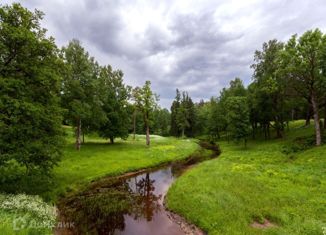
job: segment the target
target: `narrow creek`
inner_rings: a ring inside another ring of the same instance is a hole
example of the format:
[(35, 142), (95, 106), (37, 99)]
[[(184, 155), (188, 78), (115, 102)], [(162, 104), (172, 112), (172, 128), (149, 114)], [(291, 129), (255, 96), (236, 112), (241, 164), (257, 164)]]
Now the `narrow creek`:
[[(64, 221), (72, 221), (74, 224), (73, 228), (57, 229), (54, 234), (59, 235), (85, 234), (112, 235), (179, 235), (186, 234), (185, 228), (180, 226), (170, 212), (165, 209), (164, 204), (164, 198), (169, 188), (175, 179), (186, 169), (200, 161), (200, 158), (190, 158), (185, 161), (168, 165), (160, 168), (151, 169), (114, 178), (106, 178), (93, 183), (87, 190), (76, 195), (65, 198), (59, 203), (59, 209), (60, 213), (59, 220)], [(216, 157), (219, 152), (213, 150), (212, 157)]]

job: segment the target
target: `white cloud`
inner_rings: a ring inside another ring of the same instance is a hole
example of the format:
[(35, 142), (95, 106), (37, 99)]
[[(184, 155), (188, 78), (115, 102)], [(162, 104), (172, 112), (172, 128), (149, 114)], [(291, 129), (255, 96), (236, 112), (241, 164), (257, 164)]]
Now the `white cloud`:
[[(213, 95), (218, 95), (220, 89), (227, 85), (230, 80), (237, 76), (249, 83), (252, 72), (249, 67), (252, 62), (254, 50), (261, 48), (262, 42), (275, 38), (286, 41), (291, 35), (296, 33), (300, 34), (307, 30), (318, 27), (325, 32), (326, 28), (326, 4), (324, 0), (313, 0), (309, 1), (301, 0), (249, 0), (245, 1), (239, 0), (168, 0), (164, 1), (140, 0), (136, 1), (120, 0), (92, 0), (69, 1), (59, 0), (21, 0), (21, 4), (31, 9), (38, 8), (46, 14), (42, 25), (49, 30), (49, 34), (54, 36), (59, 46), (65, 45), (73, 38), (79, 39), (87, 50), (102, 64), (109, 64), (124, 71), (126, 83), (134, 86), (141, 85), (147, 80), (151, 80), (155, 91), (161, 95), (161, 105), (168, 108), (175, 95), (175, 89), (188, 90), (197, 102), (200, 98), (208, 99)], [(12, 1), (4, 0), (4, 4)]]

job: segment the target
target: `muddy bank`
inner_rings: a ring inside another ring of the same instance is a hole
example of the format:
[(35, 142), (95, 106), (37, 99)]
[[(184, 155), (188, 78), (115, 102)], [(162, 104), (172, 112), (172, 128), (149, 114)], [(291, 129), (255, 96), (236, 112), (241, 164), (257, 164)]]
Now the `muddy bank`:
[(107, 177), (95, 182), (91, 183), (87, 189), (82, 192), (74, 194), (60, 200), (58, 204), (60, 221), (74, 221), (74, 227), (66, 229), (57, 229), (54, 234), (122, 234), (163, 235), (200, 234), (205, 234), (193, 225), (188, 224), (181, 217), (166, 210), (164, 206), (164, 198), (170, 186), (177, 177), (184, 172), (184, 170), (201, 161), (213, 158), (220, 154), (218, 147), (208, 143), (200, 142), (200, 146), (204, 149), (208, 149), (212, 150), (209, 155), (201, 153), (200, 151), (190, 156), (184, 160), (171, 163), (167, 165), (125, 174), (117, 177)]

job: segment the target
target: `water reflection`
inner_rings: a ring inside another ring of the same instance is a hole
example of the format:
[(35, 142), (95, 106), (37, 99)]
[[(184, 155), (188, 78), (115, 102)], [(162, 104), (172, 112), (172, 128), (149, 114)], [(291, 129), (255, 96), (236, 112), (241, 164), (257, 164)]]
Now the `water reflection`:
[(148, 221), (151, 221), (155, 213), (159, 212), (160, 208), (159, 200), (162, 196), (162, 194), (158, 195), (154, 194), (155, 186), (154, 187), (155, 180), (150, 179), (150, 174), (146, 173), (145, 177), (143, 177), (139, 180), (137, 182), (137, 177), (133, 178), (135, 179), (136, 205), (138, 206), (133, 207), (132, 210), (131, 216), (133, 216), (135, 220), (139, 219), (140, 218), (144, 218)]
[(64, 202), (60, 209), (64, 219), (75, 221), (75, 229), (67, 231), (58, 230), (56, 234), (97, 234), (101, 235), (126, 234), (142, 234), (144, 235), (167, 234), (171, 235), (176, 234), (183, 234), (180, 228), (169, 219), (163, 207), (163, 198), (174, 179), (172, 172), (171, 167), (166, 168), (125, 179), (117, 180), (101, 186), (74, 197), (70, 198)]

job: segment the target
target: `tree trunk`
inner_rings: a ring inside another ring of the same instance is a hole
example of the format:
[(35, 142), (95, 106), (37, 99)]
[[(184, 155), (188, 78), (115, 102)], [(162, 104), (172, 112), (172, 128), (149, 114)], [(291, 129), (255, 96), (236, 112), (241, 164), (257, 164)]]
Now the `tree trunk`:
[[(288, 131), (290, 131), (290, 128), (289, 121), (286, 121), (287, 132)], [(283, 129), (284, 129), (284, 128), (283, 127)]]
[(114, 137), (110, 137), (110, 143), (113, 144), (114, 144)]
[(77, 118), (76, 125), (77, 123), (76, 134), (76, 148), (79, 152), (80, 149), (81, 143), (81, 119), (79, 118)]
[(252, 123), (252, 138), (255, 139), (255, 134), (256, 128), (255, 130), (255, 125), (256, 124)]
[(316, 96), (314, 91), (312, 91), (311, 97), (311, 101), (313, 110), (314, 122), (315, 126), (316, 144), (316, 146), (320, 146), (321, 144), (321, 129), (319, 119), (318, 106)]
[(150, 144), (150, 134), (149, 125), (150, 124), (146, 123), (146, 145), (149, 146)]
[(182, 128), (182, 138), (184, 138), (185, 132), (185, 128)]
[(85, 141), (85, 135), (83, 131), (82, 133), (82, 142), (84, 145)]
[(324, 108), (324, 128), (326, 131), (326, 105)]
[(283, 124), (281, 122), (279, 117), (277, 115), (275, 118), (275, 124), (274, 124), (275, 126), (277, 138), (282, 138), (283, 136), (282, 132), (283, 126), (282, 128)]
[(292, 109), (291, 114), (291, 118), (293, 122), (295, 118), (295, 109)]
[(282, 138), (283, 137), (282, 132), (279, 127), (278, 129), (277, 127), (277, 138)]
[(305, 126), (309, 126), (310, 125), (311, 113), (311, 108), (309, 103), (306, 114), (306, 119)]
[(133, 140), (135, 140), (136, 130), (136, 109), (133, 114)]

